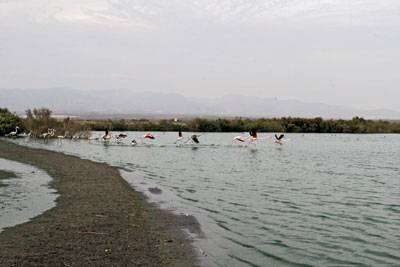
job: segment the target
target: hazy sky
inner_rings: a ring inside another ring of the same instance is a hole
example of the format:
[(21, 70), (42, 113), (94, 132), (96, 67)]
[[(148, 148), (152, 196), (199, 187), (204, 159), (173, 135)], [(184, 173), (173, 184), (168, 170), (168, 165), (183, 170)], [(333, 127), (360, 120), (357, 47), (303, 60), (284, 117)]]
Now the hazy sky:
[(400, 0), (394, 0), (179, 0), (0, 0), (0, 88), (34, 88), (65, 87), (89, 90), (127, 88), (137, 91), (157, 91), (181, 93), (188, 96), (219, 96), (230, 93), (312, 101), (366, 108), (392, 108), (400, 111)]

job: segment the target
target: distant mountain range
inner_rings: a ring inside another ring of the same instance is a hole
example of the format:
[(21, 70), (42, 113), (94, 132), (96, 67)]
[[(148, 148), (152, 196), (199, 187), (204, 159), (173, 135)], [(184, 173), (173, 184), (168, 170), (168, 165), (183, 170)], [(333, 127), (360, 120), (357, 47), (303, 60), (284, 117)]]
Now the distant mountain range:
[(139, 93), (126, 90), (91, 91), (57, 88), (52, 89), (0, 89), (0, 107), (6, 107), (14, 112), (21, 113), (28, 108), (41, 107), (48, 107), (57, 114), (77, 115), (87, 117), (138, 117), (138, 114), (142, 117), (191, 116), (215, 116), (272, 117), (282, 117), (286, 116), (299, 117), (315, 117), (348, 119), (355, 116), (359, 116), (370, 119), (383, 119), (396, 120), (400, 119), (400, 112), (386, 109), (372, 110), (362, 110), (346, 107), (329, 105), (321, 103), (308, 103), (295, 100), (279, 100), (272, 98), (264, 98), (236, 95), (227, 95), (223, 97), (209, 99), (188, 97), (178, 94), (154, 92), (145, 92)]

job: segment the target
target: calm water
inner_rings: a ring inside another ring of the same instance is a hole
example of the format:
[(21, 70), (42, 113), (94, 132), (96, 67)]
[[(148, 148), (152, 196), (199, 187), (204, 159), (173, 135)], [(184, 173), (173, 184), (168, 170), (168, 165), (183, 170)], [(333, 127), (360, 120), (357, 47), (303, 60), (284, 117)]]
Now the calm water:
[(1, 180), (4, 186), (0, 187), (0, 233), (4, 228), (9, 227), (29, 221), (32, 218), (55, 206), (55, 201), (58, 195), (57, 195), (55, 190), (48, 187), (48, 185), (52, 179), (46, 172), (30, 165), (25, 164), (0, 158), (0, 170), (5, 170), (15, 173), (17, 177), (9, 178), (11, 179)]
[(201, 224), (206, 237), (197, 243), (208, 259), (221, 266), (400, 266), (400, 135), (288, 135), (289, 141), (280, 146), (272, 143), (271, 139), (260, 140), (256, 147), (241, 147), (231, 141), (236, 134), (206, 134), (199, 137), (203, 146), (196, 148), (172, 146), (176, 138), (176, 133), (158, 133), (157, 139), (149, 142), (154, 145), (146, 147), (129, 147), (129, 141), (140, 133), (130, 133), (126, 144), (105, 145), (95, 141), (56, 141), (47, 143), (22, 140), (18, 142), (64, 152), (122, 167), (129, 172), (124, 172), (130, 182), (141, 188), (156, 186), (162, 189), (163, 193), (157, 196), (172, 195), (174, 199), (168, 198), (162, 200), (166, 206), (195, 215)]

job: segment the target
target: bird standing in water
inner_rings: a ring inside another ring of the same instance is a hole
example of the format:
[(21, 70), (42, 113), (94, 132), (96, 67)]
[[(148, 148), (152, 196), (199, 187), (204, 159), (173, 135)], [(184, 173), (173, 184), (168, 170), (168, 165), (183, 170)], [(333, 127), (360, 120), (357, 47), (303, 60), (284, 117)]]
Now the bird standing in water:
[(13, 131), (6, 135), (8, 137), (16, 137), (19, 133), (19, 128), (17, 125), (15, 128), (15, 131)]
[(105, 131), (105, 133), (102, 137), (103, 140), (105, 141), (109, 141), (111, 138), (112, 137), (110, 133), (109, 132), (108, 128), (106, 128)]
[(251, 129), (253, 130), (250, 130), (249, 135), (250, 133), (250, 141), (253, 142), (257, 140), (257, 131), (255, 129)]
[(183, 139), (183, 135), (181, 130), (178, 131), (178, 136), (177, 140), (182, 140)]

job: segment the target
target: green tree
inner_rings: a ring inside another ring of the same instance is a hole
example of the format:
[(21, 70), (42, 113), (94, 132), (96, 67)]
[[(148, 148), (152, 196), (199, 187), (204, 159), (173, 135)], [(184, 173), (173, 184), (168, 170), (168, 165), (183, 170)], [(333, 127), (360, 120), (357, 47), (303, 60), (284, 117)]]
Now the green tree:
[(15, 130), (16, 126), (22, 128), (22, 123), (20, 118), (16, 115), (12, 113), (6, 108), (0, 108), (0, 136), (4, 136), (6, 134), (10, 133), (10, 132)]

